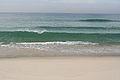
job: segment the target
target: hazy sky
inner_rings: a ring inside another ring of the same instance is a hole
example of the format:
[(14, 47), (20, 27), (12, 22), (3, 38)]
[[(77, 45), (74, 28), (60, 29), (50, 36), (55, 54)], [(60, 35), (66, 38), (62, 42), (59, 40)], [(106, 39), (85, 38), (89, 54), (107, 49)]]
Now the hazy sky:
[(56, 12), (60, 13), (58, 12), (63, 13), (61, 12), (68, 13), (120, 13), (120, 0), (0, 0), (0, 12)]

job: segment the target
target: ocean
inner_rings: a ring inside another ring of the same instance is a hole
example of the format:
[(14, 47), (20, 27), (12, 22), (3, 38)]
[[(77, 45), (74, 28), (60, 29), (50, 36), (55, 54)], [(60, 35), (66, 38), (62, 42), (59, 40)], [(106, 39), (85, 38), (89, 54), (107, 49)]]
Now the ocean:
[(67, 53), (71, 52), (76, 54), (91, 55), (120, 55), (120, 15), (118, 14), (92, 14), (64, 13), (0, 13), (0, 47), (11, 48), (32, 48), (49, 51), (50, 50), (54, 50), (62, 52), (67, 52)]

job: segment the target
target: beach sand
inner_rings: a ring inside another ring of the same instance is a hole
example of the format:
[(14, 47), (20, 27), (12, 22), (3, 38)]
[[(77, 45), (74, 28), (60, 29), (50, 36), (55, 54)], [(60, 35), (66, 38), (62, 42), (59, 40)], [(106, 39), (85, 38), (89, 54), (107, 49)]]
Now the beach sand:
[(32, 57), (34, 58), (30, 57), (32, 58), (8, 58), (0, 59), (0, 80), (120, 80), (120, 57)]

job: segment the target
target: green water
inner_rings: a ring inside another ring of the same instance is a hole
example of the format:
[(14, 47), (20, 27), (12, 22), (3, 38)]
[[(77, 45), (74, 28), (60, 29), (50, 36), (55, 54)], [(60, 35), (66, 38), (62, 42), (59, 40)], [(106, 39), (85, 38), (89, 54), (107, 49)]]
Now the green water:
[(120, 53), (120, 15), (118, 14), (77, 14), (57, 13), (0, 13), (0, 47), (19, 48), (34, 48), (46, 50), (51, 50), (71, 52), (79, 53), (95, 53), (99, 54), (104, 53)]

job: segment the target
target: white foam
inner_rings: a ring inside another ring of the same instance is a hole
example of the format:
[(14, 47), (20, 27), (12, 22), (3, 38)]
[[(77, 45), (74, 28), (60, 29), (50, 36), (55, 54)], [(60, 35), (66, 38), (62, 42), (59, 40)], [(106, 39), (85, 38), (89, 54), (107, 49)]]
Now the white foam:
[(63, 42), (57, 41), (55, 42), (34, 42), (28, 43), (30, 42), (18, 43), (15, 44), (21, 44), (28, 45), (26, 44), (31, 45), (36, 45), (34, 44), (38, 45), (38, 44), (42, 45), (55, 44), (68, 45), (78, 45), (76, 44), (80, 45), (78, 44), (91, 45), (95, 45), (99, 43), (86, 42), (80, 41), (69, 41)]
[(0, 31), (9, 32), (14, 32), (18, 31), (25, 32), (32, 32), (36, 33), (41, 34), (45, 32), (47, 32), (47, 30), (37, 30), (25, 29), (11, 29), (13, 30), (7, 29), (9, 30), (0, 30)]
[(80, 41), (70, 41), (62, 42), (56, 41), (58, 42), (30, 42), (16, 43), (12, 43), (12, 42), (9, 44), (1, 44), (1, 47), (16, 48), (29, 48), (42, 49), (47, 49), (51, 47), (53, 47), (57, 45), (57, 46), (64, 45), (95, 45), (99, 43), (86, 42)]
[[(65, 42), (35, 42), (27, 43), (29, 42), (19, 43), (12, 43), (5, 45), (7, 44), (5, 44), (0, 47), (15, 48), (27, 48), (32, 49), (30, 48), (35, 49), (37, 49), (49, 51), (56, 51), (65, 53), (65, 55), (73, 55), (71, 54), (76, 55), (80, 55), (78, 54), (87, 55), (119, 55), (120, 51), (120, 46), (118, 45), (110, 45), (112, 46), (104, 45), (105, 46), (101, 45), (103, 46), (99, 45), (95, 45), (99, 43), (84, 42), (80, 41), (67, 41)], [(78, 44), (83, 44), (81, 45)]]
[(10, 28), (6, 29), (0, 29), (0, 31), (4, 31), (5, 33), (5, 31), (12, 32), (18, 31), (25, 32), (32, 32), (36, 33), (41, 34), (45, 32), (51, 32), (64, 33), (82, 33), (86, 34), (84, 33), (89, 34), (96, 34), (94, 33), (103, 34), (115, 34), (120, 33), (120, 31), (118, 30), (101, 30), (103, 31), (99, 30), (101, 31), (96, 30), (98, 31), (93, 30), (95, 31), (91, 31), (85, 30), (86, 31), (82, 30), (84, 31), (78, 30), (56, 30), (52, 29), (54, 30), (50, 30), (42, 29), (42, 28), (38, 30), (39, 29), (32, 29), (28, 28), (20, 29), (13, 28)]
[[(28, 30), (21, 30), (23, 32), (32, 32), (36, 33), (41, 34), (45, 32), (47, 32), (47, 30), (32, 30), (26, 29)], [(20, 30), (16, 30), (19, 31), (20, 31)]]

